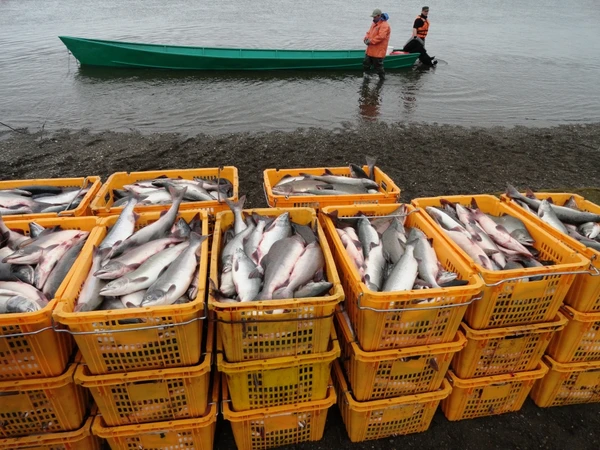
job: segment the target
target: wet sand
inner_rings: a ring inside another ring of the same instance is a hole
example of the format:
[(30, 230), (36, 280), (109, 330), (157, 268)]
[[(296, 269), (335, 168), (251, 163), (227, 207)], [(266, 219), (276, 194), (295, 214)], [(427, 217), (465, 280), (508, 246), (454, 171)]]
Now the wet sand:
[[(508, 181), (520, 188), (529, 187), (535, 190), (553, 189), (571, 191), (586, 188), (600, 188), (600, 124), (538, 128), (469, 128), (429, 125), (401, 125), (389, 126), (375, 123), (338, 130), (334, 132), (315, 129), (297, 131), (292, 133), (238, 134), (187, 137), (175, 134), (99, 133), (65, 130), (52, 134), (19, 134), (9, 131), (0, 131), (0, 153), (3, 157), (1, 180), (99, 175), (104, 179), (115, 171), (136, 171), (233, 165), (239, 169), (240, 193), (248, 196), (247, 207), (266, 207), (262, 186), (262, 171), (267, 168), (343, 166), (350, 162), (363, 164), (365, 155), (376, 156), (380, 168), (393, 178), (402, 191), (402, 201), (408, 201), (417, 197), (456, 194), (494, 193), (502, 191)], [(336, 405), (330, 410), (323, 441), (281, 448), (314, 450), (321, 449), (478, 449), (596, 449), (600, 440), (600, 404), (541, 409), (528, 399), (519, 413), (450, 423), (438, 410), (429, 432), (355, 444), (350, 443)], [(215, 449), (223, 450), (235, 448), (229, 424), (220, 420), (215, 439)]]

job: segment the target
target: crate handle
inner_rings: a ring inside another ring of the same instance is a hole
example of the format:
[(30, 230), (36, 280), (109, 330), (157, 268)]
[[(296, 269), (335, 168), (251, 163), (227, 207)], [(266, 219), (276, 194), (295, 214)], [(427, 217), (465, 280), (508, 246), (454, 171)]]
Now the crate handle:
[(55, 325), (54, 320), (52, 320), (54, 331), (58, 333), (67, 333), (73, 335), (90, 335), (105, 334), (127, 332), (137, 331), (141, 331), (153, 329), (161, 329), (180, 326), (187, 325), (197, 321), (206, 319), (207, 316), (205, 312), (202, 317), (197, 317), (192, 319), (185, 322), (177, 323), (173, 324), (155, 325), (147, 327), (130, 328), (126, 329), (106, 330), (102, 331), (102, 330), (79, 332), (74, 332), (70, 330), (63, 328), (57, 328)]
[(224, 403), (231, 403), (231, 399), (222, 399), (220, 402), (218, 409), (221, 415), (225, 414), (224, 413), (223, 406)]
[(18, 337), (35, 335), (45, 331), (52, 330), (54, 326), (48, 326), (35, 331), (19, 333), (9, 334), (0, 335), (0, 339), (3, 338), (7, 338)]
[(411, 308), (384, 309), (379, 309), (365, 306), (361, 306), (361, 299), (364, 293), (359, 293), (357, 301), (357, 305), (359, 309), (363, 310), (367, 310), (375, 312), (381, 312), (385, 313), (390, 312), (418, 311), (429, 310), (433, 310), (445, 308), (449, 308), (465, 306), (469, 305), (474, 302), (482, 299), (484, 294), (480, 294), (479, 296), (471, 298), (468, 302), (456, 304), (452, 304), (436, 306), (431, 307)]
[[(266, 202), (267, 205), (269, 205), (269, 201), (265, 185), (263, 181), (263, 192)], [(274, 207), (276, 207), (277, 201), (274, 197)]]
[(75, 200), (75, 199), (79, 197), (79, 193), (89, 185), (89, 181), (88, 177), (85, 177), (82, 186), (79, 190), (77, 195), (73, 198), (64, 210), (58, 213), (59, 218), (60, 217), (72, 217), (74, 213), (72, 211), (68, 211), (71, 205)]
[[(377, 216), (362, 216), (359, 218), (375, 219), (388, 218), (405, 217), (422, 210), (419, 208), (415, 208), (414, 210), (410, 211), (406, 214), (396, 214)], [(355, 220), (360, 217), (352, 216), (349, 216), (345, 217), (338, 217), (338, 220)]]
[(513, 277), (502, 280), (495, 283), (486, 283), (481, 273), (479, 275), (484, 282), (486, 287), (495, 287), (507, 282), (520, 280), (523, 279), (528, 279), (532, 277), (546, 276), (567, 275), (571, 275), (586, 274), (592, 276), (600, 276), (600, 270), (591, 264), (590, 265), (590, 270), (570, 271), (557, 272), (536, 274)]
[(214, 322), (218, 322), (226, 324), (253, 324), (268, 323), (289, 322), (310, 321), (315, 320), (326, 319), (330, 318), (334, 316), (335, 312), (328, 315), (323, 316), (319, 316), (307, 318), (299, 318), (277, 319), (256, 319), (236, 320), (212, 319), (208, 319), (209, 321)]

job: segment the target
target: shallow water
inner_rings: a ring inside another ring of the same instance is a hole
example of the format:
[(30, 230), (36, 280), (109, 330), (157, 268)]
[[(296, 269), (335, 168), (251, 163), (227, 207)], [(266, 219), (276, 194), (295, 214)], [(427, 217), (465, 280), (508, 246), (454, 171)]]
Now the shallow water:
[(33, 131), (41, 129), (78, 128), (196, 133), (287, 130), (303, 127), (339, 128), (362, 121), (419, 122), (485, 126), (504, 125), (548, 126), (563, 123), (600, 122), (600, 7), (596, 0), (549, 0), (528, 5), (516, 0), (478, 4), (464, 0), (447, 0), (431, 6), (428, 51), (442, 60), (435, 70), (411, 69), (391, 72), (382, 86), (374, 78), (364, 83), (360, 73), (347, 72), (191, 73), (80, 67), (56, 36), (60, 35), (181, 45), (265, 48), (304, 48), (327, 49), (363, 48), (362, 39), (369, 26), (372, 7), (380, 6), (389, 13), (392, 30), (391, 46), (402, 47), (410, 35), (413, 20), (420, 10), (420, 1), (394, 2), (390, 7), (338, 0), (222, 0), (216, 3), (187, 0), (103, 0), (0, 0), (0, 121), (15, 127), (29, 127)]

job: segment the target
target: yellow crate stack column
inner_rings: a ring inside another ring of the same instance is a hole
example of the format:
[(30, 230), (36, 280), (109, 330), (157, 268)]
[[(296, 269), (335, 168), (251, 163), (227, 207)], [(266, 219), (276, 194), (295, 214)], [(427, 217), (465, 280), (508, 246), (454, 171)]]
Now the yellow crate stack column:
[[(54, 314), (56, 324), (72, 335), (79, 348), (85, 364), (77, 369), (74, 379), (79, 388), (91, 393), (98, 406), (99, 414), (92, 426), (92, 433), (108, 440), (113, 449), (128, 448), (131, 438), (143, 446), (153, 445), (157, 429), (177, 430), (182, 433), (189, 429), (189, 442), (199, 446), (212, 446), (217, 411), (216, 402), (209, 393), (214, 349), (214, 325), (204, 326), (207, 311), (205, 306), (209, 251), (208, 241), (204, 241), (200, 249), (197, 297), (188, 303), (161, 306), (79, 312), (74, 311), (82, 287), (92, 266), (92, 248), (85, 252), (61, 297)], [(100, 218), (90, 245), (98, 246), (119, 216)], [(177, 219), (182, 218), (188, 222), (198, 214), (201, 220), (202, 235), (208, 235), (209, 226), (207, 212), (203, 210), (179, 211)], [(143, 228), (161, 218), (161, 212), (140, 213), (135, 229)], [(177, 440), (177, 432), (173, 431), (168, 439)], [(131, 435), (129, 426), (137, 426), (136, 432)], [(218, 396), (221, 387), (215, 385), (214, 392)]]
[(495, 197), (486, 195), (468, 196), (455, 196), (415, 199), (412, 203), (421, 209), (420, 213), (443, 234), (443, 229), (427, 212), (427, 207), (442, 207), (442, 200), (468, 207), (474, 202), (483, 213), (499, 216), (506, 214), (516, 217), (522, 221), (535, 242), (532, 246), (540, 253), (540, 258), (553, 261), (554, 265), (550, 266), (498, 271), (487, 270), (468, 256), (449, 236), (445, 236), (449, 243), (484, 279), (483, 298), (468, 309), (461, 327), (468, 340), (466, 347), (454, 357), (448, 379), (454, 388), (452, 395), (442, 402), (442, 410), (451, 421), (515, 411), (521, 408), (536, 379), (541, 379), (547, 370), (541, 359), (553, 336), (565, 327), (568, 320), (558, 311), (576, 277), (589, 272), (589, 260), (556, 239), (534, 221), (523, 216)]
[(340, 308), (335, 317), (342, 348), (340, 363), (334, 371), (334, 378), (338, 391), (338, 404), (350, 439), (355, 442), (424, 431), (428, 429), (439, 402), (450, 394), (450, 386), (444, 379), (453, 356), (465, 346), (466, 340), (458, 328), (469, 304), (475, 300), (481, 291), (482, 281), (460, 257), (449, 249), (440, 234), (408, 204), (405, 227), (417, 227), (429, 238), (444, 269), (457, 272), (466, 285), (446, 288), (392, 292), (376, 292), (368, 289), (340, 239), (331, 214), (341, 220), (355, 216), (359, 212), (374, 219), (398, 215), (399, 204), (384, 205), (331, 206), (323, 208), (319, 217), (326, 231), (341, 277), (346, 297), (343, 312)]
[[(335, 404), (336, 398), (331, 379), (332, 362), (340, 355), (340, 346), (333, 327), (333, 317), (336, 305), (343, 301), (344, 295), (335, 265), (325, 236), (318, 222), (315, 210), (311, 208), (273, 208), (244, 210), (245, 214), (256, 214), (275, 217), (288, 212), (292, 222), (313, 227), (316, 231), (325, 261), (325, 278), (334, 286), (322, 297), (244, 302), (222, 302), (209, 292), (209, 307), (217, 322), (217, 366), (223, 377), (223, 413), (226, 420), (230, 421), (237, 447), (241, 450), (263, 449), (322, 439), (328, 408)], [(211, 255), (210, 281), (217, 289), (220, 282), (220, 259), (224, 233), (234, 225), (234, 215), (229, 210), (216, 215)]]
[[(567, 317), (568, 322), (564, 328), (556, 333), (547, 349), (544, 359), (550, 370), (544, 378), (536, 383), (530, 395), (539, 407), (549, 407), (581, 403), (600, 402), (598, 393), (600, 386), (600, 251), (590, 247), (542, 221), (534, 214), (528, 212), (505, 195), (500, 198), (517, 213), (527, 217), (551, 235), (591, 261), (589, 272), (577, 275), (565, 297), (561, 313)], [(534, 194), (538, 200), (551, 199), (555, 205), (561, 206), (572, 200), (579, 211), (600, 214), (600, 206), (579, 195), (568, 193), (552, 193), (543, 192)]]

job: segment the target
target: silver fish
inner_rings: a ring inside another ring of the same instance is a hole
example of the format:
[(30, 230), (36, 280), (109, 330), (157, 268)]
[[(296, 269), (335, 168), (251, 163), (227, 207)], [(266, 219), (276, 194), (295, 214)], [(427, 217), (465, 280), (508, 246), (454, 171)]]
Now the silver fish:
[(415, 246), (415, 242), (411, 241), (406, 245), (405, 252), (400, 260), (394, 266), (393, 270), (384, 284), (382, 290), (386, 292), (412, 290), (417, 277), (419, 264), (414, 255)]
[(285, 212), (277, 217), (275, 220), (265, 231), (253, 258), (255, 260), (260, 264), (263, 258), (269, 251), (274, 243), (291, 235), (292, 231), (289, 212)]
[(541, 220), (557, 230), (562, 232), (568, 234), (567, 230), (560, 220), (558, 218), (555, 213), (551, 207), (551, 204), (547, 200), (543, 200), (540, 204), (538, 208), (538, 216)]
[(262, 283), (260, 276), (252, 276), (252, 275), (256, 268), (256, 264), (248, 257), (243, 248), (237, 248), (233, 257), (232, 275), (239, 301), (243, 302), (250, 301), (257, 299)]
[(69, 249), (57, 263), (49, 275), (43, 287), (43, 292), (46, 297), (50, 299), (54, 298), (57, 291), (75, 262), (85, 244), (86, 240), (81, 240)]
[(100, 266), (104, 256), (102, 251), (94, 248), (92, 260), (92, 265), (87, 277), (83, 285), (78, 299), (73, 312), (83, 312), (94, 311), (99, 307), (103, 300), (100, 293), (105, 283), (105, 281), (99, 279), (92, 274), (100, 267)]
[(305, 248), (303, 240), (300, 236), (296, 235), (287, 238), (281, 239), (274, 244), (267, 255), (263, 258), (261, 263), (264, 268), (264, 283), (262, 291), (256, 296), (257, 299), (264, 300), (268, 300), (272, 299), (273, 292), (284, 285), (289, 279), (293, 269), (303, 252)]
[(313, 242), (305, 247), (303, 252), (298, 259), (290, 275), (288, 283), (280, 292), (278, 298), (293, 298), (294, 291), (316, 277), (322, 276), (325, 261), (322, 250), (318, 242)]
[(124, 241), (133, 234), (137, 220), (139, 215), (134, 212), (134, 208), (138, 202), (138, 198), (131, 196), (116, 222), (110, 229), (103, 240), (98, 247), (99, 251), (105, 248), (111, 248)]

